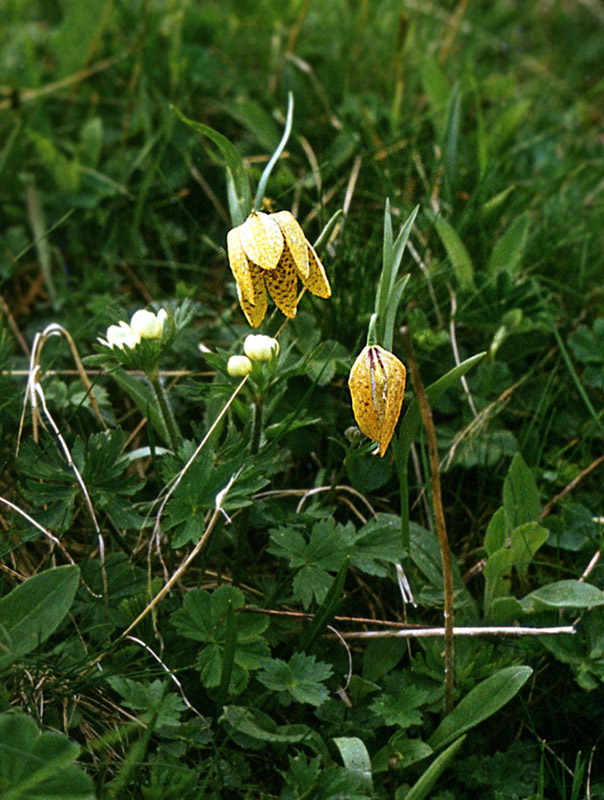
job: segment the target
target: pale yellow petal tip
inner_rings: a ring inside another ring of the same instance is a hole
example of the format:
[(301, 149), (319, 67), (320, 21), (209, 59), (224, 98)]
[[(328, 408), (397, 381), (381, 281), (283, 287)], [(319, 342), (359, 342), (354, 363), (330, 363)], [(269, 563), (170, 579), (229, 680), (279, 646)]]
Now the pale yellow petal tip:
[(253, 212), (240, 228), (240, 239), (242, 247), (248, 259), (264, 270), (272, 270), (276, 268), (280, 261), (284, 246), (284, 237), (276, 221), (269, 215), (263, 212)]
[(313, 294), (324, 299), (331, 298), (331, 287), (324, 268), (312, 245), (307, 242), (309, 261), (309, 275), (307, 279), (302, 278), (303, 283)]
[(349, 379), (349, 388), (351, 393), (354, 416), (361, 431), (378, 443), (378, 450), (380, 457), (384, 456), (392, 438), (401, 411), (406, 377), (406, 369), (396, 356), (379, 346), (366, 346), (354, 362)]

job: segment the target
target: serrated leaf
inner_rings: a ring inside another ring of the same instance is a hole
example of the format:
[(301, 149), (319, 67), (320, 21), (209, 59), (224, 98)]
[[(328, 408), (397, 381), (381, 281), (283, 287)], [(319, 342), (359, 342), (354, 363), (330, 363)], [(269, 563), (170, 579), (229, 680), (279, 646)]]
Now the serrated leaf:
[(295, 653), (288, 662), (278, 659), (271, 658), (263, 660), (263, 670), (257, 674), (257, 679), (268, 688), (278, 692), (284, 693), (297, 702), (320, 706), (328, 697), (328, 693), (322, 682), (332, 675), (332, 669), (330, 665), (322, 662), (317, 662), (315, 656), (308, 656), (303, 653)]
[[(181, 636), (207, 644), (200, 652), (196, 663), (203, 684), (207, 687), (215, 687), (220, 685), (224, 663), (224, 655), (228, 637), (227, 616), (229, 604), (234, 610), (244, 605), (243, 595), (237, 588), (223, 585), (210, 594), (202, 590), (194, 590), (188, 593), (183, 602), (183, 607), (172, 615), (172, 620)], [(268, 645), (261, 635), (268, 626), (268, 619), (261, 614), (243, 613), (237, 617), (237, 632), (232, 667), (232, 674), (228, 689), (230, 693), (237, 694), (245, 688), (249, 679), (248, 671), (260, 668), (269, 651)]]

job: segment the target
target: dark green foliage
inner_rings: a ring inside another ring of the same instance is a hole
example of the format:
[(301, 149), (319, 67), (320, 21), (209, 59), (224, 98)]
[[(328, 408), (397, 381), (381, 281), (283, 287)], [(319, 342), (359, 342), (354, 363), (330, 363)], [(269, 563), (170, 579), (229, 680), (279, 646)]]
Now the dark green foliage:
[[(0, 4), (0, 463), (0, 794), (3, 798), (189, 800), (230, 798), (498, 800), (564, 798), (604, 797), (599, 735), (604, 700), (602, 447), (604, 440), (604, 312), (602, 238), (602, 17), (600, 4), (311, 0), (243, 2), (7, 0)], [(576, 626), (576, 634), (541, 637), (455, 637), (456, 709), (443, 714), (443, 638), (380, 638), (394, 624), (442, 626), (443, 579), (421, 415), (410, 379), (395, 440), (382, 460), (354, 426), (346, 380), (375, 310), (380, 337), (404, 361), (400, 326), (408, 325), (436, 424), (445, 512), (453, 560), (456, 625)], [(282, 138), (290, 91), (294, 102), (292, 133), (265, 186), (266, 210), (293, 209), (312, 243), (339, 208), (344, 210), (319, 246), (333, 295), (326, 301), (306, 293), (288, 324), (272, 307), (258, 332), (279, 336), (281, 352), (271, 365), (256, 366), (243, 388), (227, 371), (228, 356), (242, 353), (246, 326), (226, 256), (226, 232), (245, 217), (267, 163)], [(143, 306), (169, 310), (169, 335), (141, 343), (138, 352), (101, 350), (96, 338)], [(167, 412), (140, 367), (158, 367), (168, 398)], [(49, 334), (42, 353), (35, 336), (57, 322), (74, 338)]]

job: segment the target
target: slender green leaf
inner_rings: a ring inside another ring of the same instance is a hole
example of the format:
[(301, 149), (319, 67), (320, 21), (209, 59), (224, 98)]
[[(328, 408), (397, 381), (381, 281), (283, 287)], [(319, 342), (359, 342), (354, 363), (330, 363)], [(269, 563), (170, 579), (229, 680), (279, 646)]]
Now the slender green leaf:
[(487, 272), (492, 276), (503, 269), (513, 276), (517, 274), (527, 242), (530, 222), (529, 216), (525, 213), (516, 219), (497, 241), (494, 246), (487, 264)]
[(181, 121), (197, 132), (209, 138), (219, 149), (226, 162), (229, 183), (228, 187), (229, 205), (232, 221), (235, 226), (242, 224), (250, 213), (251, 207), (251, 191), (249, 178), (242, 158), (238, 151), (228, 139), (217, 131), (208, 126), (190, 119), (174, 106), (171, 107)]
[(347, 556), (343, 562), (328, 591), (324, 600), (319, 607), (312, 620), (302, 634), (300, 640), (300, 649), (307, 652), (323, 629), (335, 614), (342, 598), (342, 592), (351, 556)]
[(527, 666), (512, 666), (501, 669), (474, 687), (452, 712), (444, 719), (428, 740), (428, 744), (434, 749), (446, 746), (459, 736), (486, 719), (497, 711), (513, 698), (528, 679), (534, 670)]
[(278, 145), (266, 166), (263, 172), (259, 182), (253, 208), (257, 210), (261, 208), (268, 181), (271, 173), (277, 161), (286, 145), (291, 133), (293, 118), (293, 112), (294, 104), (293, 95), (290, 91), (288, 95), (288, 106), (285, 127), (283, 135)]
[(470, 256), (465, 246), (457, 233), (454, 229), (445, 219), (440, 216), (433, 216), (432, 218), (437, 232), (446, 251), (461, 289), (466, 290), (472, 289), (474, 285), (474, 267)]
[(442, 753), (437, 757), (407, 793), (400, 786), (395, 793), (395, 800), (423, 800), (428, 796), (442, 773), (451, 762), (464, 742), (466, 737), (462, 736), (455, 741)]
[(132, 375), (121, 369), (115, 369), (111, 374), (116, 383), (127, 393), (138, 409), (142, 414), (148, 418), (156, 432), (160, 435), (164, 442), (170, 443), (170, 439), (168, 431), (162, 415), (158, 407), (155, 395), (151, 388), (143, 383), (141, 379)]

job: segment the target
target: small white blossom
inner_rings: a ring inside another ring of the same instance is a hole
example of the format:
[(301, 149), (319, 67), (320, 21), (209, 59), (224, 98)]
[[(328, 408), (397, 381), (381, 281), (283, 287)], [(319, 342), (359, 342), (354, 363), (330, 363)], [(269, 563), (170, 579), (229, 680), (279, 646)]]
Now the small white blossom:
[(164, 324), (167, 318), (167, 312), (163, 308), (156, 314), (146, 310), (139, 310), (135, 312), (130, 321), (130, 326), (135, 333), (141, 338), (152, 339), (159, 339), (162, 335)]
[(252, 360), (263, 362), (267, 362), (279, 354), (279, 344), (277, 340), (269, 336), (258, 334), (252, 334), (247, 336), (244, 342), (244, 353)]
[(132, 327), (122, 320), (118, 325), (112, 325), (107, 329), (106, 340), (99, 337), (99, 342), (103, 345), (108, 346), (112, 348), (116, 347), (122, 349), (125, 347), (132, 348), (136, 347), (140, 342), (140, 336)]
[(227, 363), (227, 373), (233, 377), (243, 377), (248, 374), (249, 374), (252, 369), (252, 364), (249, 358), (244, 355), (235, 355), (230, 357)]

